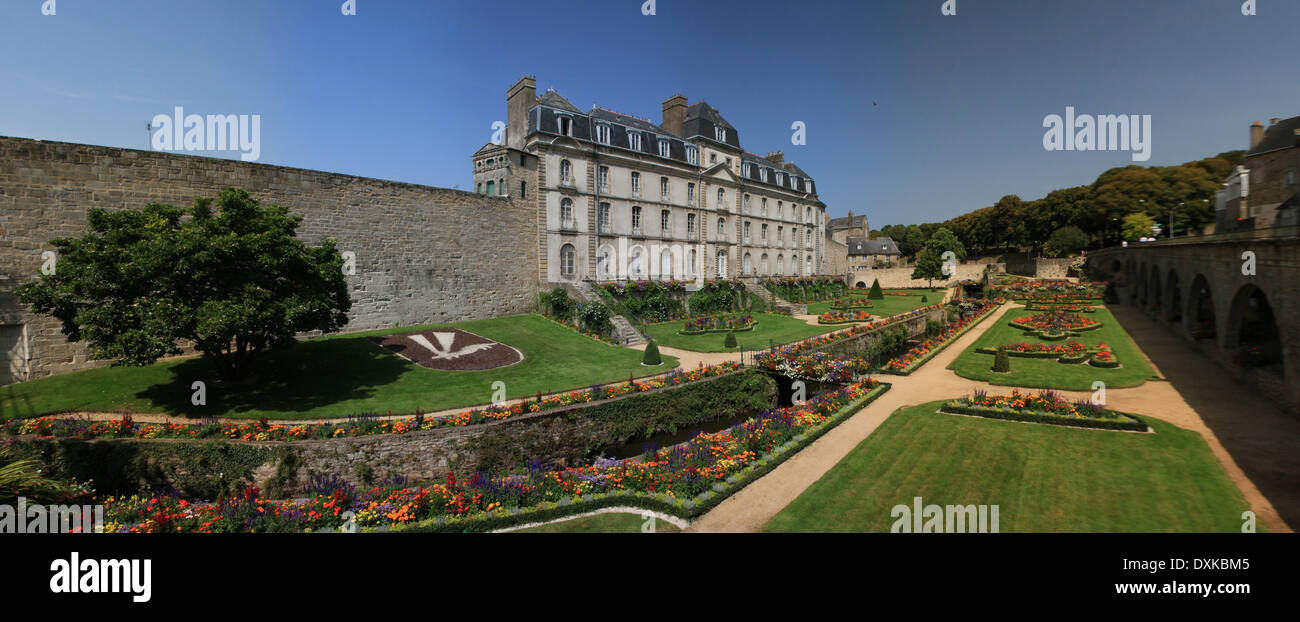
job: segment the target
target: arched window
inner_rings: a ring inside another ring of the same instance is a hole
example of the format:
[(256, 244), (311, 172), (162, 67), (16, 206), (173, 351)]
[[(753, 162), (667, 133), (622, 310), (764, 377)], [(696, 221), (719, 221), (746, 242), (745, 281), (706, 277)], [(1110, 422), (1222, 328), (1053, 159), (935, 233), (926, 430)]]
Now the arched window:
[(598, 262), (597, 267), (598, 273), (598, 277), (604, 279), (610, 279), (613, 275), (613, 262), (614, 248), (610, 245), (603, 245), (598, 252)]
[(792, 257), (791, 270), (791, 275), (799, 275), (799, 258), (796, 256)]
[(753, 270), (751, 254), (746, 253), (743, 258), (743, 274), (746, 276), (752, 276)]
[(696, 265), (697, 255), (695, 249), (688, 252), (688, 262), (686, 270), (687, 272), (687, 276), (694, 276), (696, 272)]
[(659, 278), (663, 279), (672, 278), (673, 274), (672, 265), (672, 256), (669, 249), (663, 249), (660, 256)]
[(805, 263), (805, 275), (811, 276), (813, 272), (813, 260), (811, 255), (807, 255)]
[(726, 209), (725, 193), (725, 189), (719, 187), (717, 194), (717, 209)]
[(573, 183), (572, 176), (572, 166), (569, 160), (566, 159), (561, 161), (560, 168), (560, 176), (561, 184), (569, 185)]
[(760, 275), (765, 276), (769, 274), (768, 270), (769, 266), (768, 255), (766, 254), (762, 254), (760, 262)]
[(629, 251), (628, 270), (630, 278), (640, 279), (645, 277), (646, 270), (644, 252), (641, 246), (635, 246)]
[(575, 274), (576, 248), (571, 244), (564, 244), (560, 250), (560, 271), (562, 276), (572, 278)]
[(784, 270), (783, 259), (783, 255), (778, 255), (776, 261), (775, 270), (775, 274), (778, 276), (782, 275)]
[(566, 230), (576, 229), (574, 220), (572, 199), (566, 198), (562, 198), (560, 206), (560, 215), (561, 227)]
[(726, 278), (727, 274), (727, 256), (725, 251), (719, 251), (717, 254), (717, 278)]
[(491, 195), (495, 194), (495, 181), (489, 180), (486, 185), (486, 194)]
[(725, 218), (719, 218), (717, 222), (717, 240), (725, 240)]

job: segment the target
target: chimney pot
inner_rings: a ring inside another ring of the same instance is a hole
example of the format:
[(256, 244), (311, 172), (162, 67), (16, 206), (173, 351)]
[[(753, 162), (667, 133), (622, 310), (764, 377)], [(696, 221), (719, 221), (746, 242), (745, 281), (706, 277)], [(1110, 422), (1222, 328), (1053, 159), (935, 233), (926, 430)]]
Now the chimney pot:
[(684, 123), (687, 107), (687, 99), (682, 95), (678, 94), (664, 101), (662, 105), (662, 120), (661, 127), (671, 133), (678, 136), (682, 136), (684, 131)]
[(1256, 121), (1250, 128), (1250, 138), (1249, 145), (1250, 149), (1254, 149), (1262, 141), (1264, 134), (1264, 128), (1262, 122)]

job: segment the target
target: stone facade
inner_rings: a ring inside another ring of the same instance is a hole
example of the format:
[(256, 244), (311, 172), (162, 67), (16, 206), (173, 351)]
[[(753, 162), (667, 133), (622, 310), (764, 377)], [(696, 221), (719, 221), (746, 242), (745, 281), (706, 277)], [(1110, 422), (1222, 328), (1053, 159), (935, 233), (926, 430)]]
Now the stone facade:
[(0, 384), (95, 366), (82, 345), (67, 343), (56, 320), (32, 315), (15, 299), (13, 288), (40, 273), (43, 252), (53, 250), (49, 240), (84, 234), (87, 208), (138, 209), (155, 202), (188, 207), (196, 196), (213, 196), (226, 187), (241, 187), (263, 202), (288, 206), (293, 213), (305, 217), (297, 234), (309, 245), (334, 237), (341, 251), (356, 253), (356, 274), (349, 277), (353, 305), (346, 332), (503, 316), (528, 312), (535, 304), (537, 247), (523, 242), (536, 234), (536, 213), (511, 198), (255, 163), (155, 152), (0, 137), (0, 355), (7, 355), (8, 367), (0, 366)]

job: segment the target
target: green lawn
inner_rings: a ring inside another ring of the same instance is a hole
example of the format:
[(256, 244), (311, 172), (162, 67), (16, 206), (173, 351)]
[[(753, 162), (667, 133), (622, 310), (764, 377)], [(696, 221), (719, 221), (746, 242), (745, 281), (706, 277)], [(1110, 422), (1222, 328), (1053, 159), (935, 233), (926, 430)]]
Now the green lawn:
[(935, 411), (942, 401), (897, 410), (880, 428), (764, 526), (766, 532), (888, 532), (893, 524), (892, 508), (921, 496), (925, 505), (999, 505), (1000, 532), (1240, 532), (1242, 512), (1250, 508), (1200, 435), (1154, 419), (1144, 418), (1156, 433), (1146, 434), (1076, 429), (939, 414)]
[[(641, 533), (644, 520), (640, 515), (623, 513), (605, 513), (514, 531), (510, 533)], [(656, 519), (654, 523), (654, 533), (676, 533), (680, 531), (676, 526), (665, 521)]]
[(1063, 344), (1067, 341), (1046, 342), (1010, 325), (1012, 319), (1037, 313), (1021, 309), (1010, 310), (995, 324), (989, 326), (985, 333), (949, 366), (958, 376), (999, 385), (1081, 391), (1092, 391), (1094, 382), (1101, 381), (1111, 388), (1138, 386), (1153, 378), (1154, 372), (1126, 332), (1107, 308), (1101, 307), (1095, 312), (1084, 316), (1104, 323), (1101, 328), (1080, 333), (1079, 337), (1068, 339), (1089, 345), (1104, 343), (1110, 346), (1122, 367), (1114, 369), (1105, 369), (1086, 364), (1063, 364), (1052, 358), (1037, 359), (1011, 357), (1011, 373), (1003, 374), (991, 372), (994, 355), (977, 353), (976, 349), (1018, 342)]
[[(873, 315), (886, 317), (909, 311), (928, 304), (936, 304), (942, 301), (945, 291), (941, 288), (933, 291), (925, 289), (881, 290), (886, 294), (882, 300), (871, 300), (873, 307), (867, 310)], [(807, 305), (809, 315), (819, 315), (831, 311), (832, 301), (810, 303)], [(899, 292), (919, 295), (912, 296), (890, 296), (889, 292)], [(854, 294), (851, 298), (866, 298), (865, 294)], [(928, 302), (921, 303), (921, 296), (926, 296)]]
[[(598, 342), (537, 315), (533, 315), (446, 324), (511, 345), (523, 353), (526, 359), (512, 366), (484, 371), (444, 371), (421, 368), (377, 346), (365, 337), (429, 329), (433, 326), (400, 328), (304, 340), (288, 350), (267, 354), (259, 363), (254, 384), (227, 390), (213, 384), (214, 371), (205, 358), (193, 357), (142, 367), (109, 367), (49, 377), (0, 388), (0, 415), (2, 419), (74, 410), (109, 412), (163, 413), (204, 417), (213, 416), (249, 418), (317, 419), (363, 413), (411, 414), (418, 408), (426, 412), (492, 402), (494, 381), (504, 381), (509, 398), (626, 380), (631, 372), (641, 377), (675, 368), (677, 359), (665, 355), (663, 364), (653, 368), (642, 366), (639, 351)], [(191, 386), (195, 380), (207, 381), (207, 407), (191, 406)]]
[[(735, 333), (738, 345), (748, 351), (766, 348), (772, 343), (779, 345), (802, 340), (814, 336), (846, 328), (850, 325), (830, 326), (812, 325), (802, 320), (778, 314), (755, 314), (755, 318), (758, 323), (754, 330)], [(687, 320), (679, 320), (643, 326), (643, 332), (648, 336), (652, 336), (659, 345), (697, 352), (724, 352), (737, 350), (724, 347), (726, 333), (709, 333), (701, 335), (679, 335)]]

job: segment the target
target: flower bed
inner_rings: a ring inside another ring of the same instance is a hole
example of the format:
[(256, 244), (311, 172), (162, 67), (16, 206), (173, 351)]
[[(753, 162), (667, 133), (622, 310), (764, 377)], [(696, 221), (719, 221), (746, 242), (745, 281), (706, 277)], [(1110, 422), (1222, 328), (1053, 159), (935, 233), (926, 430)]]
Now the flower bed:
[(752, 315), (718, 315), (714, 316), (702, 316), (689, 319), (678, 334), (687, 335), (697, 335), (724, 332), (743, 332), (752, 330), (758, 325)]
[(1074, 283), (1063, 280), (1016, 280), (989, 285), (990, 295), (1001, 296), (1016, 300), (1040, 299), (1042, 300), (1077, 301), (1100, 299), (1104, 293), (1107, 282)]
[(1030, 311), (1050, 311), (1057, 310), (1076, 314), (1081, 313), (1094, 313), (1098, 307), (1091, 305), (1085, 305), (1072, 302), (1031, 301), (1026, 304), (1026, 309)]
[(445, 483), (357, 492), (342, 486), (305, 500), (283, 502), (263, 500), (255, 487), (236, 497), (198, 504), (174, 497), (112, 498), (105, 501), (106, 531), (129, 532), (331, 531), (344, 525), (350, 517), (363, 530), (439, 531), (444, 532), (485, 531), (615, 506), (634, 507), (659, 511), (684, 518), (698, 516), (769, 471), (889, 389), (889, 385), (866, 381), (815, 397), (804, 405), (767, 411), (750, 420), (717, 433), (700, 433), (685, 443), (658, 450), (638, 460), (604, 460), (583, 467), (547, 468), (533, 463), (525, 472), (507, 475), (475, 474), (460, 479), (450, 474)]
[[(1080, 364), (1096, 360), (1100, 357), (1113, 363), (1118, 366), (1108, 345), (1104, 343), (1092, 346), (1070, 340), (1065, 344), (1027, 343), (1019, 343), (1005, 344), (996, 348), (982, 347), (975, 351), (982, 354), (996, 354), (999, 349), (1006, 350), (1009, 356), (1024, 358), (1042, 358), (1046, 359), (1055, 358), (1061, 363), (1070, 364)], [(1093, 364), (1099, 367), (1105, 367), (1105, 365)]]
[(790, 377), (823, 382), (849, 382), (870, 370), (870, 363), (865, 357), (836, 355), (824, 352), (814, 352), (786, 357), (779, 352), (758, 352), (754, 361), (756, 366), (778, 372)]
[(1113, 353), (1103, 344), (1101, 346), (1103, 349), (1093, 353), (1088, 363), (1096, 367), (1111, 369), (1121, 367), (1120, 362), (1115, 358)]
[(822, 325), (864, 322), (871, 321), (872, 316), (868, 311), (845, 312), (834, 311), (825, 313), (819, 316), (818, 321)]
[(220, 438), (251, 442), (272, 441), (292, 441), (405, 433), (444, 427), (467, 426), (584, 403), (684, 384), (733, 372), (741, 367), (736, 361), (646, 380), (610, 386), (595, 386), (528, 401), (467, 411), (454, 415), (436, 418), (418, 415), (402, 419), (380, 419), (375, 415), (359, 415), (341, 423), (291, 424), (271, 424), (263, 420), (238, 423), (220, 423), (215, 421), (187, 424), (166, 423), (160, 424), (136, 423), (129, 416), (115, 420), (99, 421), (55, 416), (8, 420), (0, 430), (7, 434), (88, 439), (97, 438), (180, 438), (191, 439)]
[(1136, 417), (1097, 406), (1084, 400), (1071, 402), (1051, 391), (1044, 391), (1034, 394), (1024, 394), (1014, 389), (1010, 395), (991, 396), (979, 390), (970, 396), (946, 402), (938, 412), (1027, 422), (1115, 430), (1147, 431), (1148, 426)]
[(840, 299), (833, 301), (830, 308), (837, 310), (851, 310), (871, 308), (873, 306), (869, 299), (857, 298), (855, 299)]
[(1060, 340), (1072, 336), (1076, 336), (1079, 332), (1101, 328), (1102, 322), (1074, 313), (1054, 309), (1049, 311), (1017, 318), (1011, 321), (1011, 325), (1046, 340)]
[(962, 318), (948, 325), (937, 335), (926, 340), (902, 354), (895, 356), (884, 364), (883, 371), (890, 374), (901, 375), (909, 375), (931, 358), (939, 353), (964, 333), (986, 317), (1000, 305), (996, 302), (984, 301), (974, 316)]

